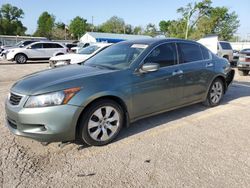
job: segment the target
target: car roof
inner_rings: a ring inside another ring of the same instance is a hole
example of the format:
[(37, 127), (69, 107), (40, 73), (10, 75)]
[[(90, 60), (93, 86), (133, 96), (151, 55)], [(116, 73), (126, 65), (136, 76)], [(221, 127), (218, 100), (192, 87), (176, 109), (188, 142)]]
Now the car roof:
[(152, 38), (150, 39), (142, 39), (134, 40), (124, 41), (121, 43), (132, 43), (130, 44), (134, 43), (145, 44), (150, 45), (159, 44), (165, 42), (188, 42), (197, 44), (197, 42), (191, 40), (187, 40), (175, 38), (168, 38), (162, 39), (156, 38)]
[(58, 44), (64, 47), (65, 47), (65, 45), (59, 42), (49, 41), (37, 41), (33, 43), (32, 43), (26, 46), (31, 46), (32, 45), (41, 43), (45, 43)]

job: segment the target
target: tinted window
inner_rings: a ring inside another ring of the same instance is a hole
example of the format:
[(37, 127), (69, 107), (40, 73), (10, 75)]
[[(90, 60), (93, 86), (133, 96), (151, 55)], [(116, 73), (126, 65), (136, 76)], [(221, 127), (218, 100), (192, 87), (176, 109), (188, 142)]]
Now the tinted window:
[(222, 48), (222, 49), (227, 50), (232, 50), (232, 48), (230, 44), (231, 43), (225, 42), (220, 42), (220, 44)]
[(52, 47), (51, 43), (44, 43), (43, 46), (43, 48), (52, 48)]
[(45, 48), (62, 48), (62, 46), (56, 43), (44, 43), (43, 46)]
[(63, 48), (60, 44), (54, 43), (51, 44), (52, 48)]
[(160, 67), (170, 66), (176, 64), (177, 62), (177, 58), (176, 47), (174, 43), (166, 43), (168, 44), (163, 44), (154, 49), (148, 56), (145, 60), (144, 63), (151, 63), (149, 62), (157, 63), (161, 66)]
[(25, 46), (35, 42), (37, 41), (24, 41), (23, 44)]
[(38, 43), (33, 45), (30, 47), (33, 49), (43, 48), (43, 44), (42, 43)]
[(180, 59), (180, 63), (186, 63), (190, 62), (203, 60), (203, 58), (200, 47), (199, 45), (186, 43), (179, 43), (178, 46), (179, 53)]
[(202, 56), (203, 54), (203, 59), (206, 60), (211, 59), (211, 54), (210, 53), (205, 47), (201, 46)]

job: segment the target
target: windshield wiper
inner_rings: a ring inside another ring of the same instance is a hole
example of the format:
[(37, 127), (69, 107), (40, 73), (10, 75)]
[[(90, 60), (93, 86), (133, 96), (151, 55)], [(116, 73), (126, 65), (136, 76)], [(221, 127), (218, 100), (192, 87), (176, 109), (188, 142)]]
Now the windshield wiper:
[(87, 65), (90, 66), (99, 68), (104, 69), (117, 70), (117, 68), (109, 66), (103, 65), (98, 65), (94, 64), (96, 65), (90, 64)]

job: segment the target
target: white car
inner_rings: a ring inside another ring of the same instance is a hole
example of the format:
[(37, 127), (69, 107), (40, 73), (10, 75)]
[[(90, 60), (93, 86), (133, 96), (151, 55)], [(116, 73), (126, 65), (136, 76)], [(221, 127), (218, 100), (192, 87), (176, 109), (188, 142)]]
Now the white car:
[(47, 42), (36, 42), (26, 46), (27, 47), (19, 48), (15, 48), (10, 50), (7, 54), (7, 55), (6, 59), (10, 61), (16, 61), (16, 63), (22, 64), (27, 62), (27, 60), (48, 60), (53, 56), (62, 55), (67, 53), (68, 52), (68, 48), (62, 44), (61, 43), (53, 42), (45, 41)]
[(71, 64), (75, 64), (83, 62), (96, 54), (106, 48), (112, 44), (110, 43), (95, 43), (87, 47), (81, 49), (78, 53), (74, 54), (75, 53), (51, 57), (50, 60), (50, 67), (52, 68)]
[(78, 50), (82, 50), (81, 49), (89, 46), (91, 44), (89, 43), (77, 43), (79, 44), (75, 47), (72, 47), (71, 50), (72, 52), (77, 53), (80, 51)]

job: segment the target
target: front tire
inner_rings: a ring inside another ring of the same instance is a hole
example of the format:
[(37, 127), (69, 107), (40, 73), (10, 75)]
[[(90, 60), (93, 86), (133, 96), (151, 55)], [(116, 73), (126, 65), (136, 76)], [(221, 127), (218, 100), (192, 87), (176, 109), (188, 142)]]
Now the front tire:
[(249, 72), (248, 70), (238, 70), (239, 75), (242, 76), (247, 76)]
[(100, 100), (96, 102), (95, 102), (89, 107), (86, 110), (83, 114), (79, 122), (78, 140), (83, 143), (94, 146), (100, 146), (105, 145), (111, 142), (119, 133), (124, 123), (124, 112), (120, 105), (113, 101), (114, 100), (104, 99), (105, 100)]
[(221, 79), (218, 78), (214, 80), (209, 89), (209, 93), (208, 91), (207, 97), (205, 101), (203, 103), (205, 106), (212, 107), (219, 105), (224, 94), (224, 90), (225, 91), (224, 85)]
[(21, 64), (23, 64), (27, 62), (27, 56), (26, 56), (23, 54), (17, 54), (15, 57), (15, 59), (16, 63)]

